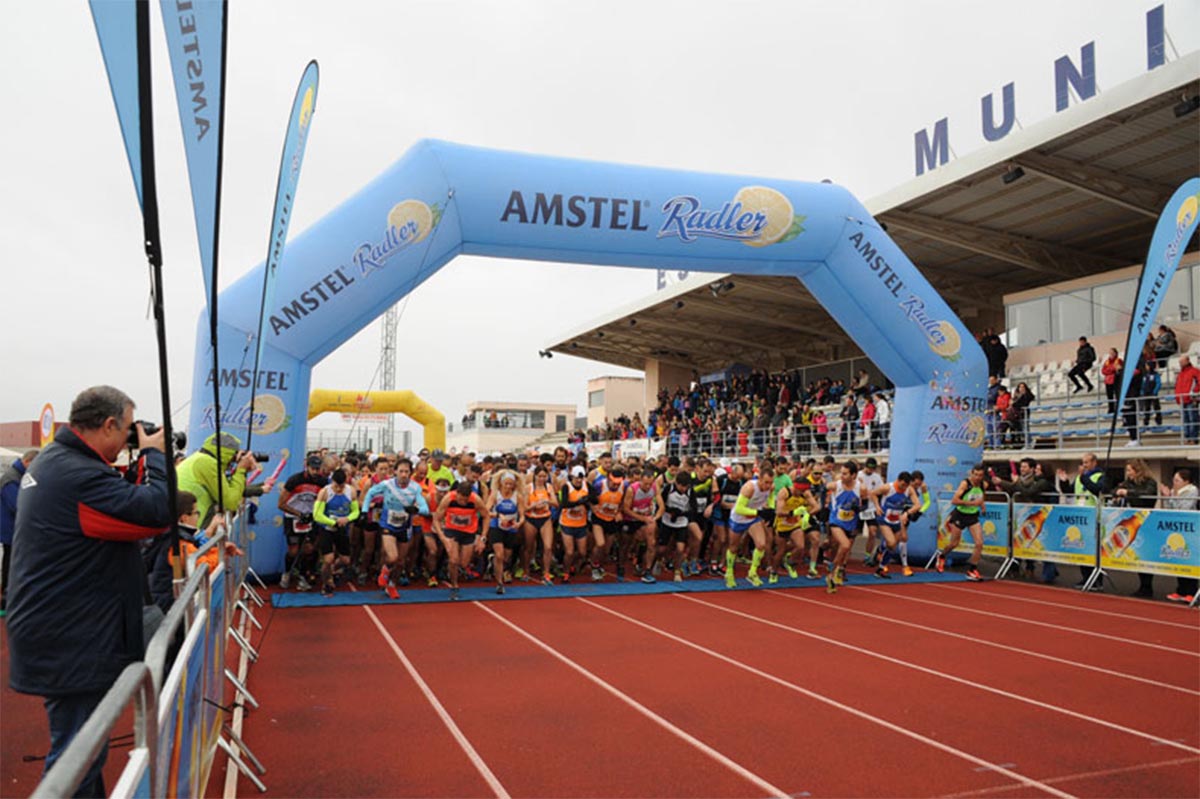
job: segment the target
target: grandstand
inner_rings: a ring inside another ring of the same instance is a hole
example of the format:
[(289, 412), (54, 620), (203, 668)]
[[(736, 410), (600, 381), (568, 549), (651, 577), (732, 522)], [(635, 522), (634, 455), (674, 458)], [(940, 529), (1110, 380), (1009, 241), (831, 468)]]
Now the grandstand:
[[(1107, 347), (1123, 349), (1133, 291), (1100, 293), (1080, 301), (1079, 291), (1101, 285), (1126, 290), (1126, 281), (1136, 278), (1160, 210), (1179, 182), (1196, 172), (1200, 140), (1198, 115), (1181, 107), (1180, 97), (1200, 94), (1200, 54), (1191, 54), (1122, 84), (984, 148), (947, 163), (865, 204), (969, 327), (1003, 331), (1009, 347), (1007, 385), (1027, 381), (1038, 398), (1031, 409), (1026, 446), (1048, 460), (1075, 458), (1080, 450), (1104, 448), (1110, 421), (1102, 395), (1071, 395), (1066, 373), (1071, 367), (1077, 335), (1087, 333), (1101, 356)], [(557, 337), (545, 350), (645, 370), (647, 398), (738, 364), (771, 372), (802, 369), (806, 375), (851, 374), (863, 364), (861, 352), (799, 282), (792, 278), (709, 273), (693, 275)], [(1184, 444), (1172, 389), (1179, 356), (1174, 357), (1163, 374), (1163, 422), (1142, 429), (1143, 447), (1113, 453), (1125, 457), (1132, 451), (1162, 468), (1196, 457)], [(1193, 251), (1185, 256), (1171, 291), (1183, 300), (1163, 308), (1163, 319), (1177, 332), (1182, 353), (1200, 354), (1200, 324), (1194, 320), (1200, 301), (1200, 260)], [(1103, 325), (1072, 331), (1066, 319), (1058, 335), (1029, 335), (1028, 314), (1017, 313), (1032, 296), (1069, 295), (1103, 317)], [(736, 437), (726, 436), (718, 450), (737, 454)], [(1013, 451), (993, 447), (988, 457), (1008, 459)], [(1117, 447), (1125, 440), (1119, 423)]]

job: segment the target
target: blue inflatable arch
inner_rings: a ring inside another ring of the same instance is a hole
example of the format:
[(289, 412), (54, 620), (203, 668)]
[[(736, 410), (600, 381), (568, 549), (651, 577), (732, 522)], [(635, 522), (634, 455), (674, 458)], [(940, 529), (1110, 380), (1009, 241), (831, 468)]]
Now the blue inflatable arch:
[[(458, 254), (620, 266), (796, 276), (896, 387), (889, 472), (920, 468), (934, 491), (951, 489), (980, 455), (984, 440), (985, 358), (963, 324), (853, 195), (836, 186), (606, 164), (468, 147), (439, 141), (421, 141), (379, 177), (287, 245), (264, 333), (266, 344), (257, 377), (243, 353), (257, 326), (263, 264), (220, 294), (222, 375), (211, 374), (206, 317), (199, 320), (189, 434), (197, 442), (213, 431), (212, 380), (223, 384), (222, 429), (244, 436), (253, 424), (255, 448), (291, 458), (284, 475), (302, 468), (311, 368)], [(283, 562), (283, 535), (258, 535), (253, 567), (262, 573), (279, 572)], [(910, 550), (917, 558), (932, 552), (936, 536), (928, 520), (911, 530)], [(272, 502), (263, 504), (258, 529), (281, 524)], [(251, 382), (258, 379), (256, 408), (248, 408)]]

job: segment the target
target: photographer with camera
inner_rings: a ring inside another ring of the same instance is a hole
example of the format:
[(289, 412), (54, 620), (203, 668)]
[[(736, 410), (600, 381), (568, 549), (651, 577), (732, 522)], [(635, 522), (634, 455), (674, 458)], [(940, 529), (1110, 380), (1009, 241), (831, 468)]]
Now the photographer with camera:
[[(240, 451), (241, 442), (237, 437), (227, 433), (222, 433), (219, 447), (216, 434), (210, 435), (199, 450), (188, 457), (177, 466), (177, 482), (179, 491), (188, 491), (195, 495), (202, 525), (206, 524), (211, 510), (215, 512), (221, 510), (232, 512), (237, 510), (246, 492), (247, 475), (259, 468), (255, 453)], [(227, 476), (229, 465), (236, 463), (232, 476)], [(220, 496), (222, 508), (213, 508)], [(220, 487), (218, 481), (224, 481)]]
[[(44, 697), (51, 741), (44, 768), (49, 771), (124, 668), (144, 656), (143, 617), (143, 570), (138, 541), (162, 533), (171, 523), (164, 433), (147, 434), (134, 421), (132, 400), (118, 389), (100, 385), (81, 392), (72, 403), (68, 426), (59, 430), (51, 444), (37, 457), (21, 480), (13, 546), (12, 581), (7, 619), (11, 686), (16, 691)], [(126, 481), (112, 464), (126, 444), (131, 429), (136, 430), (146, 466), (145, 481), (139, 485)], [(104, 749), (81, 781), (77, 796), (105, 796), (101, 771), (108, 750)]]

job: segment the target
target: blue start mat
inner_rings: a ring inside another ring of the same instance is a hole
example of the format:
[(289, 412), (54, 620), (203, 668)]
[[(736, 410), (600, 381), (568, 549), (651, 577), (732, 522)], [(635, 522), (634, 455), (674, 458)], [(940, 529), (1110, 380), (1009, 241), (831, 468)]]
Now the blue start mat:
[[(721, 578), (695, 578), (676, 583), (669, 579), (646, 585), (637, 580), (614, 583), (610, 578), (598, 583), (582, 582), (550, 586), (534, 583), (516, 583), (507, 585), (504, 595), (496, 594), (494, 584), (475, 582), (466, 585), (460, 589), (458, 601), (497, 601), (589, 597), (621, 596), (811, 588), (825, 589), (824, 580), (794, 579), (784, 577), (777, 583), (756, 588), (743, 578), (734, 589), (727, 588)], [(380, 589), (371, 587), (355, 591), (340, 590), (330, 597), (323, 597), (319, 592), (295, 593), (275, 593), (270, 597), (275, 608), (296, 608), (437, 603), (451, 601), (449, 588), (400, 588), (400, 599), (392, 600)], [(958, 573), (923, 572), (909, 577), (897, 576), (890, 580), (881, 580), (869, 574), (847, 575), (846, 586), (865, 585), (876, 587), (889, 587), (928, 583), (965, 582), (965, 575)]]

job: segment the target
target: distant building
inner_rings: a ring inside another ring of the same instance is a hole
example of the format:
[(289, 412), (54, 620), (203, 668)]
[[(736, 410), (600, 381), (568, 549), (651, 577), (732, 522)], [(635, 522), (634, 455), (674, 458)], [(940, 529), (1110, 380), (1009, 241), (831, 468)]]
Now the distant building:
[(577, 411), (575, 406), (543, 403), (528, 403), (493, 401), (476, 401), (468, 404), (465, 414), (460, 418), (447, 420), (447, 447), (456, 451), (468, 450), (479, 453), (508, 452), (526, 447), (539, 440), (565, 436), (572, 430)]
[(635, 413), (640, 415), (644, 420), (647, 408), (647, 399), (645, 395), (646, 382), (644, 378), (605, 376), (589, 380), (587, 386), (588, 407), (587, 414), (588, 428), (604, 424), (605, 420), (614, 420), (623, 415), (632, 418)]

